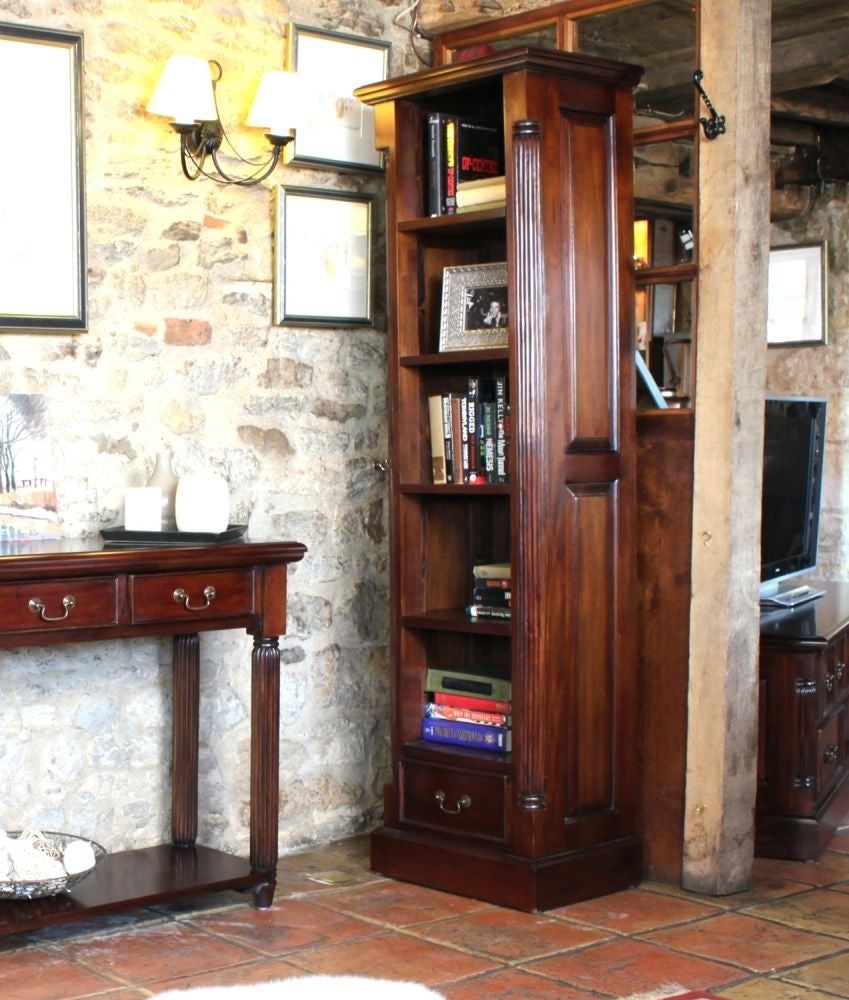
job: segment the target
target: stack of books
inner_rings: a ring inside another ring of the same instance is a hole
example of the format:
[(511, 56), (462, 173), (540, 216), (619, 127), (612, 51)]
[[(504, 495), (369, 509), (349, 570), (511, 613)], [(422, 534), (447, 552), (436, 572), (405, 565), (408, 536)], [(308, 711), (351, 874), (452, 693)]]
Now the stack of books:
[(474, 618), (489, 618), (510, 620), (511, 616), (511, 567), (509, 563), (495, 563), (493, 564), (480, 564), (473, 567), (474, 585), (471, 603), (467, 606), (467, 613)]
[(428, 669), (426, 684), (427, 692), (422, 729), (423, 740), (503, 753), (511, 751), (511, 681), (505, 677), (497, 677), (483, 669), (470, 668), (462, 671), (434, 668)]
[(504, 149), (503, 134), (500, 127), (477, 119), (440, 112), (430, 114), (427, 121), (428, 179), (428, 211), (431, 216), (457, 213), (458, 209), (458, 193), (461, 185), (483, 178), (504, 177)]
[(428, 396), (428, 403), (433, 483), (460, 483), (476, 485), (491, 483), (505, 483), (509, 481), (508, 455), (509, 451), (509, 409), (506, 377), (486, 378), (469, 376), (466, 391)]
[(457, 214), (472, 211), (482, 211), (487, 209), (504, 207), (506, 200), (506, 180), (503, 175), (494, 177), (485, 177), (474, 180), (458, 182), (456, 196)]

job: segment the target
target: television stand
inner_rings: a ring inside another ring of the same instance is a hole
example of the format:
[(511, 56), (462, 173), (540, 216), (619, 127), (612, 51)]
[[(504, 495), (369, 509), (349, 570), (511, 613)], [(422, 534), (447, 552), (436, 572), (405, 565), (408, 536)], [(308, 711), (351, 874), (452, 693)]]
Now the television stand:
[(771, 594), (765, 594), (760, 597), (760, 606), (770, 608), (774, 607), (791, 608), (823, 596), (826, 592), (821, 589), (816, 589), (807, 585), (801, 585)]
[(849, 780), (847, 730), (849, 707), (849, 582), (828, 582), (819, 600), (809, 600), (799, 607), (760, 617), (758, 788), (755, 825), (755, 854), (759, 856), (811, 860), (818, 857), (849, 809)]

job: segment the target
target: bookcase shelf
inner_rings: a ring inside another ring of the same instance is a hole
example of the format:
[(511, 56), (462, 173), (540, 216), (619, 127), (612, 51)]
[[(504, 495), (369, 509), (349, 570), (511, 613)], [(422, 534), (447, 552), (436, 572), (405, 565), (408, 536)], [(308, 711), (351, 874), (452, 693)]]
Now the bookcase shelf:
[[(383, 825), (372, 835), (372, 867), (385, 875), (532, 911), (627, 887), (641, 878), (640, 844), (636, 835), (637, 767), (635, 572), (636, 473), (631, 118), (638, 69), (568, 53), (520, 48), (359, 88), (356, 96), (374, 107), (378, 144), (387, 154), (387, 237), (389, 315), (391, 648), (393, 767), (385, 792)], [(428, 400), (462, 392), (472, 377), (503, 380), (509, 401), (509, 483), (433, 484)], [(451, 116), (482, 116), (503, 128), (506, 206), (476, 212), (430, 217), (428, 120), (435, 111)], [(442, 671), (510, 679), (511, 750), (505, 752), (450, 746), (421, 738), (427, 685)], [(440, 352), (444, 269), (494, 263), (507, 267), (508, 346)], [(482, 564), (510, 564), (510, 619), (472, 619), (466, 612), (476, 584), (473, 568)]]

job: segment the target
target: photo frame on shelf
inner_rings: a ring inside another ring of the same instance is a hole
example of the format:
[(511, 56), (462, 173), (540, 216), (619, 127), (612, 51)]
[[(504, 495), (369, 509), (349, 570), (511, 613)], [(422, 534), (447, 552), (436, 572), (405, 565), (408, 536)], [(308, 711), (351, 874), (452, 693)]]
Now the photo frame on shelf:
[(506, 347), (508, 343), (508, 318), (509, 312), (507, 270), (506, 262), (450, 267), (444, 269), (439, 346), (440, 352), (487, 348)]
[(370, 325), (372, 321), (372, 195), (280, 185), (276, 192), (274, 286), (274, 323), (279, 325), (338, 326)]
[(299, 120), (296, 125), (293, 149), (287, 151), (287, 161), (296, 165), (381, 172), (383, 168), (383, 155), (375, 147), (374, 111), (356, 99), (352, 93), (359, 86), (384, 80), (388, 74), (391, 44), (387, 41), (340, 33), (290, 23), (287, 30), (286, 69), (297, 72), (306, 98), (298, 109)]
[(825, 242), (774, 247), (770, 250), (769, 261), (767, 338), (767, 346), (789, 346), (822, 345), (827, 343), (826, 311), (827, 307), (827, 246)]
[[(77, 332), (87, 329), (84, 164), (84, 134), (82, 100), (83, 35), (76, 33), (5, 24), (0, 25), (0, 125), (4, 134), (14, 137), (0, 158), (0, 216), (3, 220), (3, 239), (0, 248), (0, 332)], [(45, 137), (49, 137), (50, 156), (32, 154), (44, 147)]]

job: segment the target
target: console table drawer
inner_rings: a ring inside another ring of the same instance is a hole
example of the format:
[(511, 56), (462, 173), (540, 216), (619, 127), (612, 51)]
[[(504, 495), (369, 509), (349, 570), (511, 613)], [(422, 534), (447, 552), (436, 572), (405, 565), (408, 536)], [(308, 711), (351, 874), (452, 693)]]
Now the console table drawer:
[(118, 577), (95, 578), (70, 578), (63, 580), (27, 581), (0, 585), (0, 628), (5, 633), (26, 633), (50, 630), (115, 626), (118, 620)]
[(417, 826), (450, 831), (459, 834), (501, 842), (505, 840), (505, 776), (484, 774), (406, 761), (402, 763), (402, 819)]
[(249, 568), (242, 570), (204, 571), (180, 573), (132, 575), (129, 579), (130, 624), (183, 621), (190, 625), (195, 622), (244, 617), (254, 612), (254, 570)]

